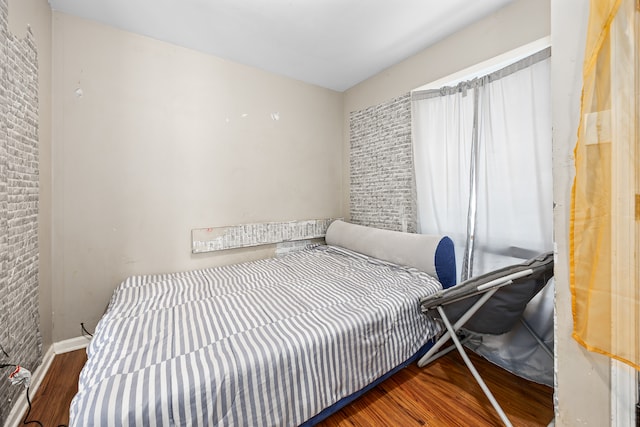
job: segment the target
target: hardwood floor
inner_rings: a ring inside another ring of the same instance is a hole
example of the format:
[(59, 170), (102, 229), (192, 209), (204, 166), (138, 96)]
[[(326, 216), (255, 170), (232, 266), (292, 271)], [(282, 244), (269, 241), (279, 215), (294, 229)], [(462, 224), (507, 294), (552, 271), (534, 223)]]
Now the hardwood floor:
[[(387, 425), (412, 426), (501, 426), (502, 422), (457, 352), (452, 352), (424, 368), (412, 365), (399, 372), (352, 404), (320, 424), (325, 427), (336, 426), (372, 426)], [(553, 388), (527, 381), (500, 368), (468, 351), (472, 361), (514, 426), (547, 426), (553, 418)]]
[(87, 359), (86, 353), (83, 349), (63, 354), (56, 355), (40, 386), (32, 398), (32, 408), (26, 421), (38, 420), (45, 427), (64, 425), (69, 423), (69, 408), (71, 400), (77, 392), (77, 385), (79, 374)]
[[(337, 426), (498, 426), (502, 423), (457, 353), (453, 352), (423, 369), (413, 365), (401, 371), (319, 425), (326, 427)], [(546, 426), (553, 419), (552, 388), (526, 381), (501, 369), (470, 352), (471, 359), (511, 421), (514, 426)], [(46, 427), (69, 423), (69, 406), (72, 398), (77, 391), (77, 382), (80, 370), (86, 361), (85, 350), (80, 350), (56, 356), (40, 387), (32, 400), (32, 409), (28, 420), (38, 420)]]

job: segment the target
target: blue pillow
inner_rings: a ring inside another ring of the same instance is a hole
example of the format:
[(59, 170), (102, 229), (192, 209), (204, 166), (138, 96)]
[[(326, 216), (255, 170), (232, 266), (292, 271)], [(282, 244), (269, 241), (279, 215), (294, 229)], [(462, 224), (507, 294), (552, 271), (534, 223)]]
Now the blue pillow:
[(434, 257), (434, 262), (438, 280), (439, 280), (445, 289), (456, 285), (457, 280), (454, 245), (452, 239), (445, 235), (440, 241), (436, 249)]

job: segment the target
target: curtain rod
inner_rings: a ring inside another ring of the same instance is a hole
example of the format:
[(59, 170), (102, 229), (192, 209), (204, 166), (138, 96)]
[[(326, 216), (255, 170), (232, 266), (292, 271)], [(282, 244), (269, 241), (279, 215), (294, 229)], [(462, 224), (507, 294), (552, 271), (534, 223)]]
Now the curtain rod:
[(443, 96), (465, 91), (479, 87), (491, 82), (495, 81), (531, 66), (550, 57), (551, 55), (551, 47), (548, 47), (496, 71), (490, 73), (484, 76), (461, 82), (454, 86), (444, 86), (439, 89), (431, 89), (412, 92), (412, 99), (413, 101)]

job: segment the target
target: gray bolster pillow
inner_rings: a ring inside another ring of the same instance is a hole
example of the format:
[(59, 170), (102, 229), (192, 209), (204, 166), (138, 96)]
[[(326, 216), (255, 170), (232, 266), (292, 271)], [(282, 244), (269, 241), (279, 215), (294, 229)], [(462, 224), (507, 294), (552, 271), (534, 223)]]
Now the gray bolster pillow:
[(325, 240), (328, 245), (338, 246), (382, 260), (405, 266), (416, 268), (431, 275), (439, 280), (445, 289), (456, 284), (455, 252), (452, 240), (446, 236), (406, 233), (367, 227), (336, 220), (330, 224), (326, 233)]

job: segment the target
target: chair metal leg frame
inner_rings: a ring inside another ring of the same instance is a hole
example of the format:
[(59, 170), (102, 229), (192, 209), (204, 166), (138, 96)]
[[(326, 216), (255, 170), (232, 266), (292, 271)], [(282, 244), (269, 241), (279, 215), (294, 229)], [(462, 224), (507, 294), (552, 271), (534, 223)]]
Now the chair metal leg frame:
[[(498, 289), (498, 287), (487, 292), (471, 307), (460, 318), (453, 326), (454, 334), (458, 330), (476, 313), (478, 309), (490, 299)], [(446, 331), (429, 350), (418, 362), (418, 367), (423, 367), (430, 363), (436, 359), (435, 353), (446, 343), (451, 336), (451, 332)], [(438, 357), (439, 357), (447, 353), (441, 353)], [(512, 282), (510, 281), (504, 283), (507, 284)]]
[(552, 351), (549, 348), (540, 337), (532, 328), (524, 318), (525, 317), (521, 317), (520, 320), (522, 324), (525, 328), (537, 342), (549, 357), (552, 359), (554, 358)]
[[(456, 349), (455, 345), (453, 344), (435, 354), (431, 355), (428, 359), (421, 358), (417, 365), (420, 367), (424, 367), (443, 356)], [(468, 335), (459, 341), (463, 344), (463, 345), (472, 338), (472, 335)], [(449, 332), (447, 330), (447, 340), (449, 336)], [(455, 325), (452, 326), (455, 328)]]
[(479, 374), (467, 355), (462, 345), (456, 335), (453, 327), (447, 317), (442, 307), (438, 305), (437, 309), (447, 329), (451, 335), (451, 338), (467, 366), (494, 408), (497, 412), (506, 427), (512, 427), (511, 423), (491, 392)]

